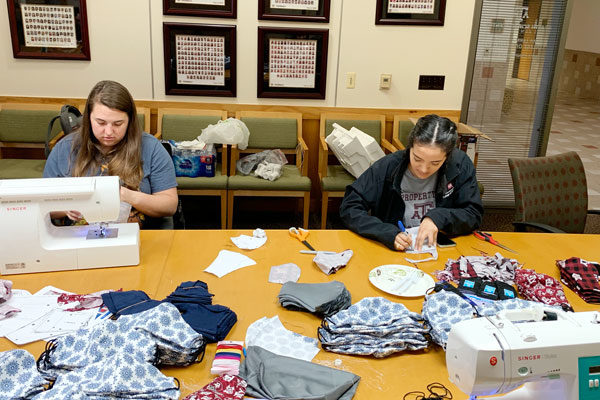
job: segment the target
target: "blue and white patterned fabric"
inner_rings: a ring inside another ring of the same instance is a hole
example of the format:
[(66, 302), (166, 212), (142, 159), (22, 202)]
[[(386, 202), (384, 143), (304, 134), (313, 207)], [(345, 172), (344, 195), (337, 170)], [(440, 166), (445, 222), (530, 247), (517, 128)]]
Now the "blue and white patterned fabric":
[(24, 399), (29, 399), (36, 394), (44, 390), (44, 385), (50, 383), (44, 379), (37, 369), (34, 357), (29, 352), (19, 349), (17, 350), (12, 350), (0, 353), (0, 400), (4, 400), (15, 399), (19, 400)]
[(164, 376), (157, 368), (150, 364), (140, 361), (135, 357), (125, 353), (119, 353), (95, 363), (90, 364), (82, 368), (64, 375), (59, 376), (51, 389), (36, 396), (34, 400), (61, 400), (65, 399), (78, 400), (121, 399), (156, 399), (175, 400), (179, 398), (180, 393), (173, 378)]
[[(443, 290), (426, 296), (422, 312), (425, 319), (431, 328), (430, 334), (434, 342), (445, 348), (450, 330), (453, 325), (461, 321), (471, 319), (475, 317), (475, 309), (468, 301), (462, 298), (457, 294), (450, 291)], [(481, 316), (493, 316), (504, 310), (525, 309), (523, 308), (539, 307), (539, 303), (516, 298), (517, 299), (491, 301), (477, 304), (477, 310)]]
[(175, 306), (169, 303), (163, 303), (154, 308), (137, 314), (120, 316), (116, 321), (110, 320), (88, 329), (82, 329), (73, 334), (60, 337), (55, 340), (54, 346), (41, 356), (40, 371), (49, 379), (71, 372), (120, 354), (127, 354), (137, 361), (158, 365), (187, 365), (195, 361), (199, 353), (204, 349), (205, 343), (203, 337), (192, 329), (183, 319)]
[(322, 325), (318, 330), (318, 335), (323, 349), (328, 351), (345, 354), (372, 355), (379, 358), (388, 356), (396, 352), (408, 350), (419, 350), (428, 347), (428, 342), (425, 336), (429, 329), (421, 323), (423, 319), (421, 315), (410, 311), (401, 303), (395, 303), (381, 297), (372, 297), (363, 299), (350, 307), (324, 319)]

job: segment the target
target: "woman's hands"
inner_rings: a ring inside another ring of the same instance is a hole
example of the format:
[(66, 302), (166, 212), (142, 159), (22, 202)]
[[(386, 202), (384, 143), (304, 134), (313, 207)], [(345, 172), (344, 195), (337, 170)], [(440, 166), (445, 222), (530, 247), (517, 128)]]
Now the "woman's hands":
[[(435, 245), (439, 230), (431, 218), (425, 217), (421, 222), (415, 241), (413, 246), (415, 250), (421, 250), (422, 247), (426, 240), (429, 245)], [(394, 246), (397, 251), (404, 251), (412, 246), (412, 238), (405, 232), (401, 232), (395, 237)]]

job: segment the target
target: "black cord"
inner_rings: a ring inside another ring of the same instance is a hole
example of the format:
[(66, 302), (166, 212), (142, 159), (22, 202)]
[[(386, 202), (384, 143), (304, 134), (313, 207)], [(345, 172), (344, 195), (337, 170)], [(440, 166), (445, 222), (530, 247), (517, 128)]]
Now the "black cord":
[[(407, 393), (403, 396), (403, 400), (449, 400), (453, 399), (453, 396), (449, 389), (442, 384), (438, 382), (434, 382), (427, 385), (428, 395), (423, 392), (419, 391), (412, 391)], [(410, 398), (409, 396), (415, 396)]]

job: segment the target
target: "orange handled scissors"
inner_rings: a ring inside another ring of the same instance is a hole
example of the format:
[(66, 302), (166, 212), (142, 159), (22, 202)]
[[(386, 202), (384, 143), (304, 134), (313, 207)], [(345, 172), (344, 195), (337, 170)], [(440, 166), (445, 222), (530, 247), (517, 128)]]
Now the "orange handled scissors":
[(485, 241), (502, 248), (513, 253), (518, 254), (517, 252), (501, 244), (493, 238), (491, 234), (487, 233), (478, 230), (473, 232), (474, 236), (477, 238)]
[(298, 228), (293, 227), (289, 228), (289, 234), (297, 239), (302, 243), (308, 248), (313, 251), (317, 251), (306, 241), (306, 239), (309, 233), (309, 231), (302, 228)]

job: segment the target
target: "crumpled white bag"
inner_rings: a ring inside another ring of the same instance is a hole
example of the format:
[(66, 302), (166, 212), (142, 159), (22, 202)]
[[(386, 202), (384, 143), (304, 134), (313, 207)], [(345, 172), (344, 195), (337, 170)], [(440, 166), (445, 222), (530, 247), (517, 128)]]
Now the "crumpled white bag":
[(237, 144), (240, 150), (245, 150), (248, 145), (248, 141), (250, 133), (245, 123), (240, 120), (233, 118), (229, 118), (225, 120), (219, 120), (217, 124), (207, 126), (198, 137), (198, 140), (205, 143), (230, 144)]

